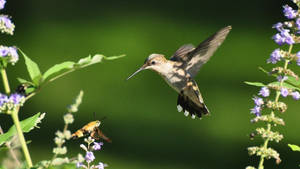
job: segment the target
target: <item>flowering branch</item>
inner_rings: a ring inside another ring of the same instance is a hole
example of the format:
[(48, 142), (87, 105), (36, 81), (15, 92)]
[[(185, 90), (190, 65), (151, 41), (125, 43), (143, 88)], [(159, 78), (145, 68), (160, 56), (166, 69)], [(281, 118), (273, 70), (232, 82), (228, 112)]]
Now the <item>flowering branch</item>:
[[(250, 111), (256, 116), (250, 122), (255, 123), (261, 121), (266, 123), (266, 126), (261, 128), (257, 128), (255, 133), (252, 133), (251, 136), (260, 135), (264, 141), (261, 146), (248, 147), (249, 155), (256, 155), (261, 157), (258, 165), (258, 169), (264, 169), (264, 160), (267, 159), (274, 158), (278, 165), (281, 161), (279, 153), (268, 145), (270, 141), (274, 141), (278, 142), (283, 139), (283, 135), (278, 132), (271, 130), (278, 125), (285, 125), (284, 120), (276, 116), (277, 112), (284, 113), (287, 109), (287, 105), (283, 102), (279, 101), (281, 95), (283, 97), (292, 96), (296, 100), (300, 100), (299, 86), (295, 83), (298, 79), (298, 75), (288, 68), (288, 65), (295, 61), (300, 67), (300, 51), (296, 54), (292, 53), (293, 45), (300, 42), (300, 38), (296, 35), (300, 33), (300, 11), (293, 9), (286, 4), (283, 8), (283, 14), (290, 20), (283, 23), (279, 22), (273, 26), (278, 32), (273, 36), (273, 40), (279, 45), (288, 45), (288, 51), (281, 49), (276, 49), (272, 52), (270, 57), (267, 61), (267, 63), (275, 64), (280, 61), (284, 61), (283, 67), (274, 67), (270, 72), (263, 70), (265, 72), (276, 77), (277, 81), (267, 84), (246, 82), (248, 84), (262, 87), (258, 94), (263, 98), (256, 96), (253, 99), (256, 106)], [(268, 99), (273, 89), (275, 92), (275, 96), (274, 100)], [(293, 0), (293, 2), (300, 6), (300, 0)], [(254, 167), (248, 165), (247, 169), (253, 169)]]

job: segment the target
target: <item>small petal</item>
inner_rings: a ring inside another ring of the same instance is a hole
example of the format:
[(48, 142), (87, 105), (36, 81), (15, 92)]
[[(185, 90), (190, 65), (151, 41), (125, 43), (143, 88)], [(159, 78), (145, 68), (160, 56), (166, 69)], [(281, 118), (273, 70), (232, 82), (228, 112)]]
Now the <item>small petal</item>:
[(279, 75), (277, 78), (277, 79), (279, 82), (284, 81), (285, 81), (289, 78), (287, 76), (283, 76)]
[(77, 168), (80, 168), (84, 166), (83, 163), (79, 162), (77, 162), (76, 165)]
[(293, 98), (293, 99), (298, 100), (300, 99), (300, 93), (296, 91), (294, 92), (291, 93), (291, 94)]
[(283, 97), (287, 97), (289, 94), (289, 92), (287, 88), (281, 88), (281, 94)]
[(264, 102), (262, 98), (258, 97), (254, 97), (253, 99), (256, 106), (260, 106), (264, 104)]
[(88, 151), (86, 154), (85, 159), (88, 163), (92, 162), (95, 158), (94, 154), (93, 153), (93, 152)]
[(274, 24), (272, 28), (274, 28), (279, 31), (281, 31), (283, 28), (283, 24), (281, 22), (277, 22), (279, 23)]
[(260, 116), (261, 108), (260, 106), (255, 106), (255, 107), (251, 109), (251, 113), (255, 114), (256, 116)]
[(99, 169), (103, 169), (108, 166), (106, 165), (108, 164), (103, 164), (102, 162), (98, 162), (100, 163), (94, 167), (96, 168)]
[(98, 144), (98, 142), (94, 142), (93, 149), (96, 150), (101, 150), (101, 146), (103, 146), (103, 142), (99, 142)]
[(4, 8), (6, 1), (7, 0), (0, 0), (0, 10)]
[(264, 97), (268, 97), (270, 94), (270, 90), (266, 87), (262, 87), (261, 90), (260, 90), (258, 95), (260, 95)]

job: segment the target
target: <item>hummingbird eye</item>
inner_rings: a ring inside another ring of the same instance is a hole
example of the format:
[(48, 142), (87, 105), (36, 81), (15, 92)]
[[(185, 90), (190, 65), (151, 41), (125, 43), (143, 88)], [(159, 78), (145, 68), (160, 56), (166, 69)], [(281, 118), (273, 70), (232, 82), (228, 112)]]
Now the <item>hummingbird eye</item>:
[(154, 61), (151, 62), (152, 66), (153, 65), (157, 63)]

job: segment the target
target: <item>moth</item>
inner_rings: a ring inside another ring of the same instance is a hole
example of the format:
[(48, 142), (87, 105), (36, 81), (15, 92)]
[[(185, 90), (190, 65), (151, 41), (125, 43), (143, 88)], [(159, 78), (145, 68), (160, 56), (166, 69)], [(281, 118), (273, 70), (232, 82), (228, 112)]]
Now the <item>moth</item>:
[(95, 121), (89, 122), (89, 123), (85, 125), (80, 129), (79, 129), (74, 133), (72, 134), (72, 138), (75, 139), (83, 137), (88, 135), (97, 140), (102, 139), (110, 143), (112, 142), (111, 139), (104, 135), (102, 131), (99, 128), (101, 122), (98, 120)]

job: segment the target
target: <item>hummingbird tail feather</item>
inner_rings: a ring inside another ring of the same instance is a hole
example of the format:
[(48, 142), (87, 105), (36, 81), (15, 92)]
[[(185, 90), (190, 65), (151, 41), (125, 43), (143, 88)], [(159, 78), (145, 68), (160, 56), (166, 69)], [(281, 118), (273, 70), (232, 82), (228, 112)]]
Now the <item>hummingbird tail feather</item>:
[(195, 103), (187, 97), (182, 96), (184, 95), (179, 94), (178, 97), (177, 104), (177, 108), (180, 113), (183, 110), (185, 116), (188, 116), (190, 114), (193, 119), (195, 119), (196, 115), (199, 118), (201, 118), (203, 114), (205, 115), (209, 114), (209, 111), (204, 103), (200, 103), (199, 105)]

